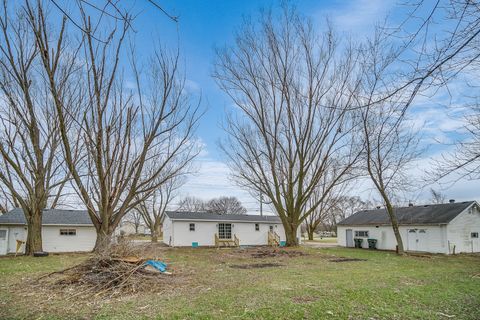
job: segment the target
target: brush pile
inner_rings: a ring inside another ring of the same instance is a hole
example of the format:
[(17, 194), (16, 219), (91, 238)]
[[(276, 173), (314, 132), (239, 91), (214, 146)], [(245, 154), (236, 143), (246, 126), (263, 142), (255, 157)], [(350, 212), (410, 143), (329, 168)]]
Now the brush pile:
[(141, 248), (136, 248), (130, 244), (125, 242), (111, 246), (102, 253), (96, 254), (82, 263), (69, 268), (42, 276), (37, 280), (49, 283), (52, 287), (61, 288), (70, 288), (73, 286), (77, 287), (74, 296), (95, 294), (96, 295), (108, 295), (112, 296), (118, 294), (142, 292), (155, 290), (155, 288), (167, 287), (175, 281), (174, 276), (170, 273), (163, 273), (145, 264), (146, 260), (155, 260), (155, 257), (147, 257)]

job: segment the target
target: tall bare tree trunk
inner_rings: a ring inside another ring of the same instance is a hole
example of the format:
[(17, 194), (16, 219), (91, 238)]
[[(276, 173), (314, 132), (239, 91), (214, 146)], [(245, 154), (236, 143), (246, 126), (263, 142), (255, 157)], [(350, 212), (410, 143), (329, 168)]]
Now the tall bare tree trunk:
[(308, 240), (313, 240), (315, 228), (309, 224), (307, 224), (307, 228)]
[(386, 207), (387, 212), (389, 216), (397, 243), (398, 250), (398, 254), (402, 255), (405, 254), (404, 249), (402, 238), (399, 230), (399, 226), (397, 218), (395, 214), (394, 209), (390, 202), (387, 202)]
[(35, 210), (28, 216), (27, 223), (27, 236), (25, 250), (25, 255), (31, 255), (35, 252), (39, 252), (43, 251), (42, 244), (42, 217), (40, 208)]
[(154, 243), (158, 242), (159, 233), (159, 228), (152, 230), (151, 242), (155, 242)]
[(106, 251), (111, 243), (112, 237), (113, 232), (109, 232), (108, 229), (106, 230), (103, 228), (99, 229), (101, 230), (97, 230), (97, 237), (93, 251), (97, 253), (102, 252), (108, 252)]
[(298, 244), (297, 231), (300, 225), (299, 223), (288, 221), (289, 222), (282, 224), (284, 225), (286, 240), (286, 246), (298, 246)]

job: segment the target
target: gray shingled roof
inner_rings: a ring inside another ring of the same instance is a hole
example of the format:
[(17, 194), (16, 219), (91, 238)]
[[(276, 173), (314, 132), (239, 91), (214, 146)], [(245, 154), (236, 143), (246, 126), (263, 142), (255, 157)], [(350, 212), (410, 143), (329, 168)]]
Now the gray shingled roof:
[[(476, 201), (469, 201), (465, 202), (427, 205), (396, 208), (396, 215), (400, 225), (414, 225), (447, 224), (459, 214), (475, 202)], [(391, 225), (386, 209), (376, 209), (374, 210), (365, 210), (357, 212), (351, 216), (338, 223), (338, 225)]]
[[(44, 210), (42, 217), (42, 225), (93, 225), (89, 216), (86, 210), (73, 210), (53, 209), (48, 210)], [(25, 217), (22, 209), (16, 208), (0, 216), (0, 224), (18, 224), (25, 225), (26, 223)]]
[(230, 214), (222, 215), (213, 213), (201, 212), (177, 212), (169, 211), (165, 213), (170, 219), (175, 220), (195, 220), (218, 221), (230, 221), (245, 222), (268, 223), (281, 223), (280, 217), (276, 216), (271, 216), (249, 215)]

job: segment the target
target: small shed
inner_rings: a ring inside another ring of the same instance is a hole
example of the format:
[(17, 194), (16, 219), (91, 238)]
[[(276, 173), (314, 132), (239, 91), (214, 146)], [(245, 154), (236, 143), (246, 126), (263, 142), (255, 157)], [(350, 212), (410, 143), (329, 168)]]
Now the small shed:
[[(52, 209), (50, 210), (44, 210), (42, 216), (42, 234), (43, 250), (47, 252), (85, 252), (93, 250), (96, 240), (96, 232), (93, 224), (87, 211), (77, 210)], [(17, 240), (22, 241), (26, 241), (27, 235), (27, 227), (23, 209), (16, 208), (0, 216), (0, 255), (5, 255), (9, 253), (15, 253), (17, 244)], [(23, 244), (20, 249), (21, 254), (26, 249)]]
[[(449, 254), (462, 252), (467, 253), (480, 252), (480, 242), (479, 238), (480, 228), (480, 205), (475, 201), (457, 202), (452, 201), (445, 204), (431, 204), (416, 206), (401, 207), (395, 208), (395, 213), (399, 223), (400, 232), (405, 250), (414, 251)], [(389, 217), (385, 209), (359, 211), (337, 224), (338, 244), (347, 247), (354, 247), (354, 239), (363, 239), (362, 247), (368, 248), (368, 238), (377, 240), (376, 248), (387, 250), (395, 250), (397, 245)]]
[[(250, 246), (273, 245), (283, 245), (286, 240), (285, 233), (281, 220), (278, 216), (243, 215), (231, 214), (220, 215), (220, 214), (204, 212), (166, 212), (163, 223), (163, 242), (170, 246), (178, 247), (193, 246)], [(297, 229), (297, 237), (299, 241), (301, 240), (300, 233), (300, 228)]]

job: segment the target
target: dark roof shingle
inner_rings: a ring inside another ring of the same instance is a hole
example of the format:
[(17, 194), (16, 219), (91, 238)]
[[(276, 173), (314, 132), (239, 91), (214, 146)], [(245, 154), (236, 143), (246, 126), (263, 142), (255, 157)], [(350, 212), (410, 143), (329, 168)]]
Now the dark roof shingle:
[(228, 214), (222, 215), (214, 213), (200, 212), (187, 212), (167, 211), (166, 214), (170, 219), (175, 220), (197, 220), (220, 221), (231, 221), (252, 222), (275, 223), (281, 223), (280, 217), (276, 216), (270, 216), (250, 215)]
[[(440, 224), (444, 224), (448, 223), (476, 201), (468, 201), (464, 202), (453, 203), (403, 207), (395, 208), (399, 225), (419, 225)], [(385, 209), (376, 209), (374, 210), (365, 210), (357, 212), (351, 216), (338, 223), (338, 225), (391, 225), (390, 220)]]
[[(94, 226), (86, 210), (74, 210), (52, 209), (44, 210), (43, 209), (42, 222), (43, 225), (89, 225)], [(22, 209), (16, 208), (0, 216), (0, 224), (18, 224), (25, 225), (26, 223), (25, 217)]]

